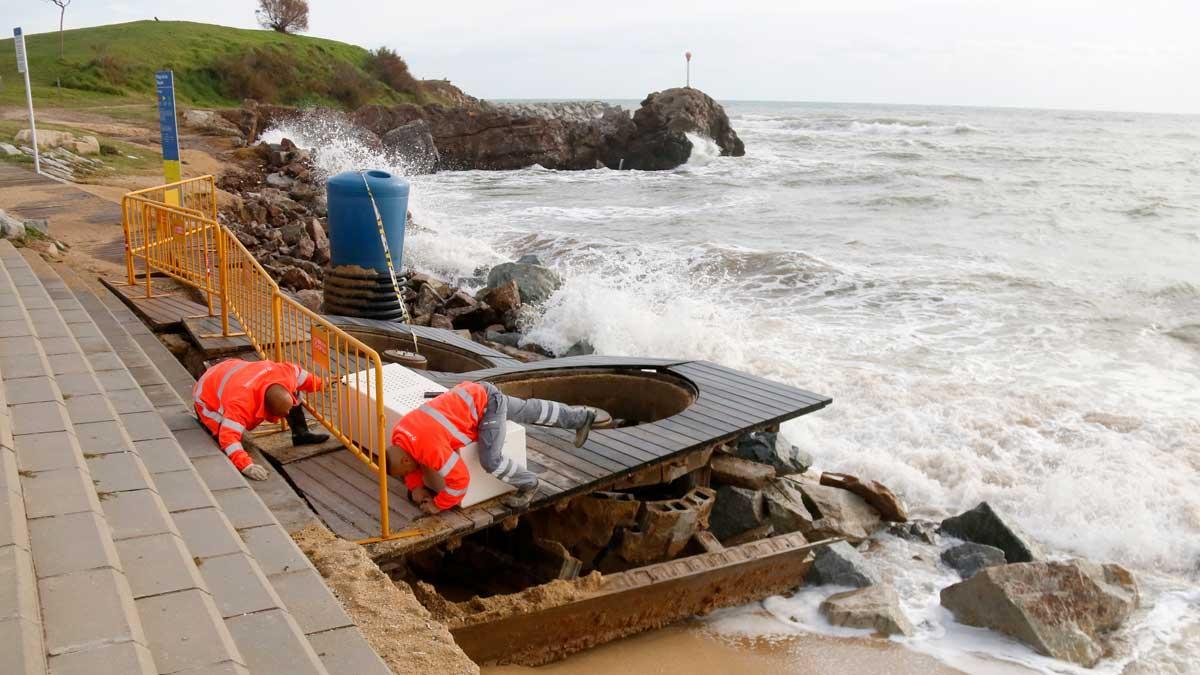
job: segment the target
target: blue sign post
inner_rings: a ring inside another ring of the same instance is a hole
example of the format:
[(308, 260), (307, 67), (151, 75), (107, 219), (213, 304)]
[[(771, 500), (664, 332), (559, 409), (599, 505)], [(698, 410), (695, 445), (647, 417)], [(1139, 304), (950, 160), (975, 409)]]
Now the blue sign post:
[[(181, 181), (181, 168), (178, 138), (174, 90), (173, 71), (156, 71), (155, 78), (157, 95), (165, 182), (169, 184)], [(174, 194), (177, 199), (176, 191), (169, 191), (168, 200)]]

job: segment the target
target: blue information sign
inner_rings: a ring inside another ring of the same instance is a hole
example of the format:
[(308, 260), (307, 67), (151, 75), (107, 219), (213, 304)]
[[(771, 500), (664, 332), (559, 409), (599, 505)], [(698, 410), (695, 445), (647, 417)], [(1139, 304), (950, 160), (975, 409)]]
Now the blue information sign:
[(161, 142), (164, 165), (164, 175), (168, 183), (176, 182), (181, 180), (181, 171), (176, 116), (173, 76), (173, 71), (157, 71), (155, 76), (161, 137)]

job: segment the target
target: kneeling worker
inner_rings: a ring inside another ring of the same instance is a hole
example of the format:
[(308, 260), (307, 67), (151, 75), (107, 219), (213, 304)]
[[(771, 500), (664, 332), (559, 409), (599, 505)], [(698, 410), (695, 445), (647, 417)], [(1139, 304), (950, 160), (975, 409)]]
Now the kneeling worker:
[(240, 442), (243, 434), (265, 421), (276, 422), (286, 416), (291, 427), (293, 445), (322, 443), (329, 438), (327, 434), (312, 433), (308, 429), (303, 407), (299, 403), (298, 392), (316, 392), (325, 386), (321, 379), (296, 365), (265, 360), (252, 362), (235, 359), (228, 359), (212, 366), (197, 381), (193, 390), (195, 409), (200, 421), (215, 437), (226, 455), (243, 475), (254, 480), (264, 480), (269, 476), (266, 468), (255, 464)]
[[(456, 450), (478, 441), (478, 454), (481, 466), (493, 476), (517, 488), (519, 492), (505, 496), (502, 503), (513, 508), (528, 506), (539, 486), (539, 480), (531, 471), (502, 455), (506, 421), (576, 430), (575, 446), (580, 448), (586, 440), (598, 412), (593, 409), (537, 399), (523, 399), (507, 396), (490, 383), (464, 382), (439, 395), (401, 418), (392, 430), (388, 461), (388, 474), (402, 476), (413, 499), (426, 513), (433, 514), (457, 505), (467, 491), (471, 475)], [(425, 487), (422, 467), (436, 471), (444, 480), (445, 488), (435, 496)]]

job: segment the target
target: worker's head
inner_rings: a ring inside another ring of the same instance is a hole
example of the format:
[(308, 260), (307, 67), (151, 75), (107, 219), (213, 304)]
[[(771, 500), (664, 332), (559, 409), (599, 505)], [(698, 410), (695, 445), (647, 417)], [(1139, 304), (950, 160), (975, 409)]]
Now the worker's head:
[(283, 386), (279, 384), (273, 384), (267, 388), (264, 394), (264, 404), (267, 414), (272, 418), (281, 418), (287, 415), (291, 408), (296, 405), (296, 401), (291, 393)]
[(405, 451), (400, 446), (392, 445), (388, 451), (387, 457), (388, 473), (397, 476), (404, 476), (419, 468), (419, 464)]

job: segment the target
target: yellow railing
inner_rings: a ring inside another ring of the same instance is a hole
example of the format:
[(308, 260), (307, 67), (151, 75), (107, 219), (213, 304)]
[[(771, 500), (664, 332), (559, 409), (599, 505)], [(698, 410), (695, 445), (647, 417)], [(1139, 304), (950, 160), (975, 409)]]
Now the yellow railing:
[(382, 362), (377, 352), (285, 294), (231, 230), (217, 223), (215, 188), (211, 175), (127, 194), (123, 200), (127, 281), (136, 285), (135, 260), (143, 260), (147, 298), (152, 296), (151, 280), (153, 273), (162, 273), (205, 294), (208, 299), (210, 315), (214, 315), (215, 302), (219, 302), (223, 335), (231, 335), (230, 320), (235, 320), (261, 358), (293, 363), (323, 378), (328, 385), (321, 391), (305, 395), (304, 405), (313, 416), (378, 476), (380, 536), (366, 541), (391, 539), (386, 468), (387, 432), (382, 396), (362, 398), (354, 392), (382, 392)]

